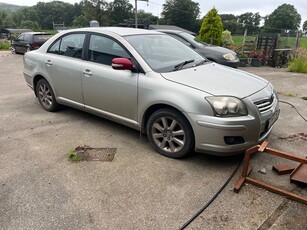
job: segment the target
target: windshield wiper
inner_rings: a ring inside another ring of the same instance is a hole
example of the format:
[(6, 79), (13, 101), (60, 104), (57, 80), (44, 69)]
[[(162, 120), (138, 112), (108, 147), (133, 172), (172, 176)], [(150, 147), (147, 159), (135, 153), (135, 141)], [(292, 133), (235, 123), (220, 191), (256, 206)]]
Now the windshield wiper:
[(195, 65), (196, 66), (202, 65), (207, 62), (209, 61), (205, 59), (206, 60), (201, 60), (200, 62)]
[(187, 60), (178, 64), (175, 66), (174, 65), (174, 69), (171, 71), (176, 71), (182, 69), (183, 67), (184, 66), (190, 63), (194, 62), (195, 59), (190, 59), (192, 60)]

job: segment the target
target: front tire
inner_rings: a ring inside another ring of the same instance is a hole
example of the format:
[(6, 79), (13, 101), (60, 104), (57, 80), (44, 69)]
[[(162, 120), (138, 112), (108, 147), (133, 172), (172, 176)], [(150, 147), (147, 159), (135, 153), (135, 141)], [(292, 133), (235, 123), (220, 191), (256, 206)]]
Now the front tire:
[(150, 117), (147, 123), (147, 133), (149, 141), (157, 152), (167, 157), (174, 158), (178, 159), (187, 156), (193, 150), (194, 146), (194, 137), (192, 129), (187, 119), (179, 112), (173, 109), (160, 109), (153, 113)]
[(43, 108), (47, 111), (52, 112), (57, 111), (59, 108), (59, 104), (57, 103), (52, 89), (48, 82), (44, 79), (40, 79), (37, 84), (36, 87), (36, 94), (38, 98), (39, 102)]

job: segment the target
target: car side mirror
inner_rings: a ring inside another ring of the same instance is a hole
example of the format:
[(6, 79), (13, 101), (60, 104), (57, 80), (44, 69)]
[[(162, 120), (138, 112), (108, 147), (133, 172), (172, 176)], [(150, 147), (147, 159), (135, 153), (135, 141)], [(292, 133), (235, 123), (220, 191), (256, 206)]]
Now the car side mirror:
[(113, 69), (118, 70), (131, 70), (133, 69), (133, 65), (131, 61), (132, 60), (130, 60), (126, 58), (115, 58), (112, 60), (112, 64), (111, 64)]

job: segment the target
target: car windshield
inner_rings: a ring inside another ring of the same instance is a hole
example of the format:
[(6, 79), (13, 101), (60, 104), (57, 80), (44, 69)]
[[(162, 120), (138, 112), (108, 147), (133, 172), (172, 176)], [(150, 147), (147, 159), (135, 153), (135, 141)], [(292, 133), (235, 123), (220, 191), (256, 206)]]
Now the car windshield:
[(166, 72), (175, 71), (179, 70), (183, 68), (187, 68), (204, 63), (204, 58), (196, 52), (176, 39), (164, 34), (151, 34), (147, 35), (136, 35), (126, 36), (125, 38), (135, 49), (142, 57), (153, 70), (157, 72)]
[(38, 35), (34, 35), (34, 42), (44, 42), (48, 40), (48, 39), (52, 37), (52, 35), (50, 34), (40, 34)]
[(196, 37), (190, 34), (185, 32), (181, 32), (180, 35), (187, 40), (193, 43), (197, 43), (199, 45), (203, 46), (207, 46), (210, 45), (206, 43), (201, 41)]

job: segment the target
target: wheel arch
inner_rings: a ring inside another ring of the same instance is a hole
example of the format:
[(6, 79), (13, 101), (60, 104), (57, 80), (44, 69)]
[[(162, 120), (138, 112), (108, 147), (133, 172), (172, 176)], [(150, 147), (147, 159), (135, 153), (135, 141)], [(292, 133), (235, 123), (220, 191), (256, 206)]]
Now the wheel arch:
[(41, 75), (36, 75), (33, 79), (33, 86), (34, 92), (37, 98), (37, 96), (36, 87), (39, 80), (43, 79), (47, 81), (49, 83), (47, 79)]
[(158, 110), (163, 109), (171, 109), (176, 111), (182, 115), (185, 120), (186, 120), (188, 125), (190, 126), (192, 131), (194, 143), (195, 141), (195, 136), (194, 131), (191, 124), (190, 123), (189, 119), (178, 109), (176, 107), (166, 104), (159, 103), (161, 104), (156, 104), (152, 105), (148, 108), (146, 110), (144, 114), (143, 115), (141, 128), (141, 132), (144, 134), (146, 134), (146, 128), (148, 121), (148, 120), (152, 114)]

